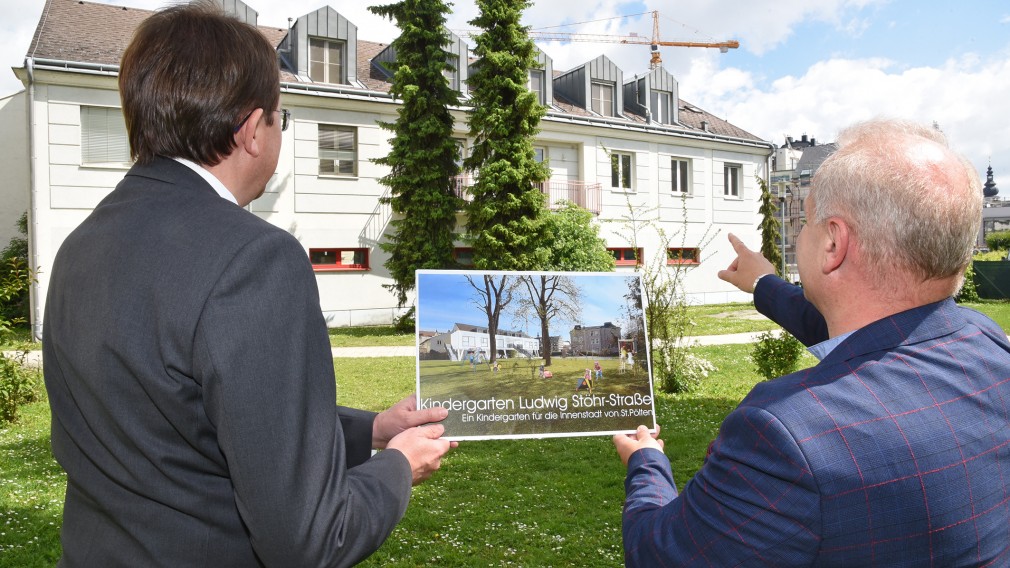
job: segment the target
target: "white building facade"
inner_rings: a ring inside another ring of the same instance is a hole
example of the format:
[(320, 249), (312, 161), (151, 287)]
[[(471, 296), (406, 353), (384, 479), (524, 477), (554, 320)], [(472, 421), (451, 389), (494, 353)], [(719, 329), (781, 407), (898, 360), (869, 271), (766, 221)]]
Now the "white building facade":
[[(768, 179), (768, 160), (774, 146), (679, 99), (676, 80), (661, 68), (630, 79), (604, 56), (562, 73), (555, 73), (549, 56), (539, 53), (542, 69), (530, 70), (530, 84), (549, 108), (535, 143), (537, 157), (548, 163), (552, 175), (544, 190), (552, 200), (564, 197), (592, 211), (620, 270), (635, 270), (636, 259), (688, 268), (683, 282), (690, 302), (713, 303), (751, 299), (715, 276), (735, 256), (724, 235), (732, 231), (753, 247), (759, 246), (757, 177)], [(281, 67), (281, 105), (292, 112), (293, 124), (284, 134), (278, 167), (263, 196), (248, 206), (251, 212), (297, 236), (315, 268), (322, 310), (330, 326), (387, 324), (404, 311), (383, 285), (391, 282), (380, 245), (390, 227), (391, 211), (379, 201), (388, 189), (378, 181), (388, 170), (372, 161), (387, 154), (391, 135), (377, 124), (395, 121), (399, 102), (390, 97), (388, 62), (395, 58), (388, 46), (357, 39), (357, 28), (332, 8), (325, 7), (299, 18), (290, 28), (258, 27), (277, 49)], [(31, 314), (39, 336), (50, 267), (62, 241), (123, 178), (130, 161), (117, 86), (118, 60), (135, 27), (150, 11), (69, 0), (49, 0), (23, 67), (15, 70), (26, 89), (21, 94), (26, 124), (27, 194), (20, 188), (15, 204), (28, 209), (32, 265), (39, 271)], [(454, 110), (456, 138), (465, 151), (469, 146), (466, 122), (466, 64), (449, 78), (461, 90), (461, 106)], [(225, 8), (256, 25), (257, 13), (238, 0), (227, 0)], [(452, 49), (459, 61), (469, 61), (466, 43), (453, 35)], [(629, 239), (628, 217), (652, 223)], [(663, 246), (657, 227), (673, 238)], [(468, 251), (460, 239), (458, 253), (462, 260)], [(467, 221), (461, 213), (457, 223), (460, 231)]]

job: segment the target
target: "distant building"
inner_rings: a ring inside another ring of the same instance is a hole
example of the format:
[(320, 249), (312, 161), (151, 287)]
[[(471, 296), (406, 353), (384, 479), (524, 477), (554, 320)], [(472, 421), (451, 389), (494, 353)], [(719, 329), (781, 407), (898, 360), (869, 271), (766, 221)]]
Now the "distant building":
[[(450, 331), (435, 335), (425, 341), (428, 345), (427, 351), (433, 359), (440, 355), (451, 360), (465, 359), (471, 354), (480, 354), (486, 359), (490, 358), (491, 349), (488, 328), (469, 324), (456, 323)], [(499, 329), (495, 335), (495, 348), (498, 358), (524, 357), (540, 358), (539, 339), (531, 337), (523, 332)]]
[(779, 245), (783, 253), (783, 261), (785, 265), (785, 274), (792, 274), (794, 279), (798, 277), (796, 270), (795, 244), (801, 228), (806, 221), (804, 206), (806, 197), (809, 193), (811, 179), (823, 161), (837, 150), (837, 144), (831, 143), (819, 145), (815, 139), (804, 134), (799, 141), (786, 136), (785, 143), (776, 150), (774, 155), (769, 190), (778, 199), (779, 217), (781, 224)]
[(570, 332), (571, 349), (572, 355), (618, 356), (620, 350), (619, 341), (621, 334), (621, 326), (616, 326), (611, 322), (607, 322), (600, 326), (586, 326), (576, 325)]

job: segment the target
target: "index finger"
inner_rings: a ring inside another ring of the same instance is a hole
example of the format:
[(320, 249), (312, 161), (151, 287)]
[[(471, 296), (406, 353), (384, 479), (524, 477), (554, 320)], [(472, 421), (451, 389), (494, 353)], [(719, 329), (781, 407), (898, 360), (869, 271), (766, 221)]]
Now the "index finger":
[(740, 253), (743, 251), (750, 251), (750, 249), (735, 235), (729, 232), (728, 237), (730, 242), (735, 252)]

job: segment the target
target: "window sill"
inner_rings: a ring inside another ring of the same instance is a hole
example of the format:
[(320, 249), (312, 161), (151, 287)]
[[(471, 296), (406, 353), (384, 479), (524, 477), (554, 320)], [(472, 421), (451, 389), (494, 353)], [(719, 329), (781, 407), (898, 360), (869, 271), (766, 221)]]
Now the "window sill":
[(343, 174), (323, 174), (321, 173), (316, 176), (321, 179), (338, 180), (357, 181), (360, 179), (357, 175)]
[(314, 272), (368, 272), (370, 269), (367, 267), (328, 267), (313, 265), (312, 268)]
[(78, 167), (97, 170), (112, 170), (123, 171), (128, 170), (132, 167), (133, 163), (81, 163)]
[(672, 260), (668, 260), (667, 263), (668, 266), (697, 266), (702, 263), (698, 261), (690, 261), (686, 260), (682, 261)]

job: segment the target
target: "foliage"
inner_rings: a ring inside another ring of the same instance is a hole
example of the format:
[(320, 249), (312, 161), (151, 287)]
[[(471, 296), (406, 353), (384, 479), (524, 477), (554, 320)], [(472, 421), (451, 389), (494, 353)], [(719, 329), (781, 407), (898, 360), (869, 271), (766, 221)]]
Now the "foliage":
[(20, 261), (20, 268), (29, 266), (28, 249), (28, 240), (27, 213), (25, 212), (19, 217), (17, 224), (18, 232), (23, 236), (12, 238), (0, 254), (0, 280), (5, 288), (0, 294), (0, 335), (4, 329), (3, 322), (12, 322), (16, 321), (23, 324), (29, 320), (30, 314), (30, 306), (29, 285), (25, 286), (8, 298), (6, 294), (7, 281), (11, 278), (17, 279), (21, 276), (13, 273), (17, 269), (10, 262), (16, 259)]
[(782, 241), (780, 221), (778, 217), (778, 208), (765, 180), (759, 176), (754, 176), (761, 190), (759, 212), (762, 217), (760, 225), (761, 235), (761, 253), (775, 268), (777, 276), (783, 277), (782, 270), (783, 261), (782, 252), (779, 247)]
[(17, 421), (19, 406), (36, 401), (41, 389), (38, 370), (25, 365), (27, 354), (26, 350), (12, 356), (0, 352), (0, 424)]
[(396, 326), (354, 326), (350, 327), (330, 328), (329, 333), (331, 347), (391, 346), (410, 346), (416, 344), (416, 336), (414, 327), (402, 333)]
[(531, 5), (530, 0), (477, 0), (479, 15), (468, 23), (482, 30), (474, 39), (474, 54), (479, 58), (474, 64), (468, 80), (471, 108), (468, 113), (470, 135), (475, 139), (471, 154), (464, 162), (465, 170), (475, 172), (475, 184), (469, 189), (473, 199), (465, 206), (467, 216), (466, 239), (472, 246), (474, 265), (477, 269), (531, 270), (545, 267), (549, 253), (544, 231), (545, 197), (538, 184), (549, 178), (547, 166), (534, 160), (533, 140), (546, 109), (539, 101), (538, 95), (527, 88), (529, 69), (537, 67), (535, 46), (520, 22), (523, 10)]
[(697, 390), (708, 376), (717, 369), (711, 362), (694, 353), (688, 348), (680, 346), (676, 348), (679, 352), (671, 356), (663, 357), (663, 362), (671, 367), (664, 370), (664, 382), (662, 386), (664, 391), (675, 393), (689, 393)]
[(548, 249), (549, 256), (543, 269), (559, 271), (589, 271), (608, 272), (614, 269), (615, 263), (613, 255), (608, 251), (605, 239), (599, 238), (599, 226), (593, 223), (593, 214), (573, 203), (567, 201), (558, 204), (557, 208), (546, 215), (544, 230), (547, 241), (550, 245)]
[(802, 343), (790, 334), (785, 332), (779, 333), (768, 331), (758, 336), (758, 342), (753, 345), (752, 358), (759, 373), (767, 380), (792, 373), (796, 370), (800, 357), (804, 351)]
[(983, 261), (999, 261), (1006, 260), (1008, 255), (1007, 251), (999, 250), (991, 250), (983, 252), (977, 252), (972, 255), (972, 260)]
[(34, 272), (28, 267), (24, 260), (18, 257), (11, 257), (4, 262), (4, 269), (0, 277), (0, 339), (4, 338), (10, 334), (15, 326), (26, 323), (28, 318), (20, 312), (20, 308), (15, 309), (27, 294), (32, 283), (36, 281)]
[(396, 294), (400, 307), (407, 303), (407, 292), (414, 288), (416, 269), (452, 268), (456, 266), (453, 256), (456, 213), (462, 204), (455, 192), (455, 177), (459, 172), (457, 147), (452, 137), (454, 121), (449, 108), (458, 103), (458, 95), (450, 86), (443, 72), (452, 69), (446, 49), (449, 41), (445, 24), (449, 8), (443, 0), (402, 0), (392, 4), (369, 7), (370, 12), (393, 19), (402, 32), (391, 44), (396, 53), (395, 69), (390, 90), (391, 95), (402, 100), (397, 119), (394, 123), (380, 122), (381, 127), (394, 133), (389, 154), (374, 161), (391, 169), (380, 181), (390, 189), (382, 201), (389, 204), (396, 217), (392, 220), (388, 240), (380, 245), (390, 256), (385, 264), (394, 282), (386, 287)]
[[(687, 300), (683, 291), (683, 281), (691, 265), (679, 264), (667, 265), (667, 252), (674, 238), (679, 237), (679, 248), (683, 248), (686, 243), (687, 212), (686, 201), (682, 196), (681, 210), (682, 220), (681, 228), (672, 234), (667, 234), (665, 230), (656, 224), (655, 209), (636, 206), (628, 200), (628, 211), (623, 218), (623, 236), (634, 249), (639, 249), (640, 233), (650, 230), (655, 232), (659, 241), (657, 253), (652, 260), (640, 259), (636, 269), (640, 276), (645, 308), (645, 323), (652, 348), (651, 353), (652, 376), (664, 391), (672, 393), (687, 392), (681, 389), (690, 388), (694, 381), (678, 375), (682, 368), (686, 370), (687, 347), (683, 341), (689, 322)], [(719, 232), (712, 232), (710, 225), (700, 236), (697, 246), (701, 251)]]
[(994, 231), (996, 232), (991, 232), (985, 235), (985, 240), (986, 244), (990, 250), (998, 250), (1005, 251), (1010, 250), (1010, 231)]
[(955, 296), (955, 301), (959, 303), (966, 302), (976, 302), (980, 299), (975, 282), (973, 260), (968, 263), (965, 270), (963, 283), (959, 291)]

